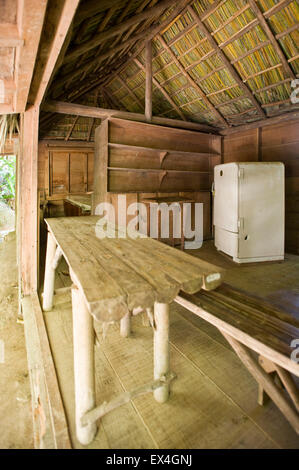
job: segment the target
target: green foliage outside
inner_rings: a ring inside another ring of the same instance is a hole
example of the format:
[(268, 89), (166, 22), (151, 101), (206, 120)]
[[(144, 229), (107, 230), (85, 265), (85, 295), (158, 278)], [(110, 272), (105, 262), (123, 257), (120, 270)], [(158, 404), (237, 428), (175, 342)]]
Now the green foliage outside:
[(15, 198), (15, 191), (16, 173), (15, 168), (16, 160), (15, 156), (2, 156), (0, 159), (0, 200), (3, 199), (7, 201)]

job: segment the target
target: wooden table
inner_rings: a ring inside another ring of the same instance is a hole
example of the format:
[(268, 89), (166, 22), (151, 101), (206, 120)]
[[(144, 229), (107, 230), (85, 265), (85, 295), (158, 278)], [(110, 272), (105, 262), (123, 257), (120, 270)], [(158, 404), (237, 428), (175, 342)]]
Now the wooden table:
[(91, 211), (91, 196), (86, 194), (81, 194), (83, 195), (68, 195), (64, 200), (64, 210), (65, 216), (73, 216), (90, 215)]
[(46, 219), (48, 230), (48, 236), (43, 301), (43, 308), (46, 312), (52, 309), (53, 301), (55, 270), (62, 255), (68, 264), (73, 285), (72, 291), (75, 390), (77, 438), (83, 445), (91, 442), (96, 432), (96, 420), (106, 412), (128, 401), (128, 394), (106, 404), (95, 407), (94, 363), (94, 338), (93, 319), (104, 322), (121, 321), (121, 331), (124, 337), (129, 334), (131, 312), (135, 310), (146, 310), (151, 318), (154, 331), (154, 382), (145, 386), (142, 390), (130, 392), (129, 398), (146, 391), (153, 391), (155, 399), (161, 403), (167, 400), (169, 392), (169, 382), (173, 377), (169, 369), (169, 305), (181, 290), (192, 295), (201, 289), (210, 290), (215, 289), (222, 281), (223, 274), (215, 266), (147, 237), (134, 239), (116, 229), (117, 235), (123, 238), (105, 238), (101, 239), (96, 236), (96, 224), (99, 220), (99, 216), (67, 217)]
[[(194, 203), (195, 201), (189, 198), (177, 196), (173, 197), (159, 197), (155, 197), (143, 198), (141, 202), (146, 204), (147, 210), (147, 225), (148, 223), (147, 231), (147, 235), (150, 236), (150, 209), (151, 205), (158, 205), (163, 203), (169, 205), (175, 204), (179, 204), (181, 213), (181, 233), (180, 244), (181, 250), (184, 250), (185, 241), (184, 230), (183, 205), (185, 203)], [(161, 241), (161, 211), (158, 214), (158, 225), (157, 229), (158, 235), (158, 240)], [(175, 239), (173, 233), (169, 240), (174, 248), (175, 245)]]

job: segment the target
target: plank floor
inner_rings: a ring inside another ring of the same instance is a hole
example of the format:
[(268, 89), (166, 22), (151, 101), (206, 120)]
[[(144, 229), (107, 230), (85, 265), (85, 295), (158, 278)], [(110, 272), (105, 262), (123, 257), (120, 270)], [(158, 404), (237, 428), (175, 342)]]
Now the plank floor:
[[(140, 397), (105, 416), (100, 423), (96, 438), (89, 448), (121, 449), (136, 448), (299, 448), (299, 438), (272, 401), (262, 408), (257, 403), (257, 385), (225, 340), (215, 328), (176, 304), (172, 304), (170, 335), (171, 368), (178, 376), (172, 384), (170, 400), (162, 405), (155, 402), (151, 394)], [(104, 334), (100, 323), (94, 325), (97, 333), (96, 356), (97, 403), (107, 400), (126, 390), (130, 390), (152, 380), (153, 366), (153, 337), (151, 328), (143, 325), (141, 315), (132, 321), (132, 337), (124, 339), (120, 337), (118, 324), (112, 324)], [(267, 263), (262, 265), (238, 266), (215, 251), (211, 244), (207, 242), (202, 249), (192, 253), (227, 269), (226, 282), (268, 299), (279, 305), (285, 295), (289, 300), (287, 310), (298, 312), (298, 300), (299, 256), (288, 255), (285, 263)], [(75, 436), (74, 407), (71, 298), (69, 292), (55, 295), (55, 305), (53, 311), (45, 313), (45, 320), (67, 417), (73, 447), (80, 448)], [(56, 280), (56, 288), (70, 285), (66, 267), (62, 261)], [(286, 291), (294, 293), (289, 299)]]

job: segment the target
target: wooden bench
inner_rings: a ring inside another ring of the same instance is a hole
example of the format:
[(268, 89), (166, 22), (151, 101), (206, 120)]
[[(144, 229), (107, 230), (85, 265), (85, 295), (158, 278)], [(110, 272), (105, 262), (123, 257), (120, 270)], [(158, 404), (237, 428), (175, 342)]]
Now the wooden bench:
[[(223, 284), (212, 292), (201, 291), (194, 295), (183, 293), (176, 297), (175, 301), (196, 315), (214, 325), (224, 336), (245, 366), (258, 383), (259, 388), (258, 397), (258, 402), (262, 405), (264, 401), (264, 391), (272, 399), (299, 435), (299, 394), (291, 374), (299, 377), (299, 363), (290, 357), (294, 351), (293, 341), (299, 343), (299, 319), (275, 308), (271, 305), (258, 298), (246, 294), (225, 284)], [(280, 385), (283, 385), (288, 393), (293, 405), (288, 401)], [(279, 378), (279, 382), (272, 376), (273, 372)], [(252, 352), (258, 353), (256, 357)]]
[[(78, 439), (83, 445), (92, 442), (97, 429), (96, 421), (107, 412), (126, 402), (139, 394), (153, 392), (156, 400), (161, 403), (168, 399), (170, 382), (174, 377), (169, 368), (169, 305), (181, 290), (192, 295), (201, 289), (210, 290), (216, 288), (222, 281), (222, 274), (217, 267), (145, 236), (136, 239), (129, 237), (123, 231), (114, 228), (116, 238), (98, 238), (97, 231), (98, 215), (84, 217), (67, 217), (47, 219), (48, 235), (43, 300), (43, 308), (46, 312), (52, 309), (54, 288), (55, 271), (62, 255), (68, 264), (73, 285), (72, 292), (76, 418), (76, 431)], [(94, 377), (94, 338), (93, 319), (107, 323), (121, 321), (121, 332), (123, 336), (129, 336), (131, 312), (147, 310), (152, 317), (154, 333), (154, 379), (152, 383), (96, 407)]]

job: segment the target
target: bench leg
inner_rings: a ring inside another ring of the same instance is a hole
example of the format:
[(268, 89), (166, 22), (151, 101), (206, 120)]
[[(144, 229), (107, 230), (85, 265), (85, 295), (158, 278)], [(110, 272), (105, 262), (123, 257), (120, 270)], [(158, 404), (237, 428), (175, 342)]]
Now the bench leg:
[(73, 286), (72, 291), (73, 327), (74, 363), (75, 398), (76, 418), (76, 432), (77, 438), (81, 444), (86, 445), (92, 442), (97, 431), (96, 422), (82, 426), (81, 419), (83, 415), (95, 407), (95, 382), (94, 359), (94, 333), (92, 317), (87, 308), (85, 300), (80, 290)]
[[(154, 379), (157, 380), (162, 376), (169, 372), (169, 305), (156, 302), (154, 306), (154, 320), (155, 324), (154, 333)], [(169, 385), (166, 384), (154, 391), (154, 397), (157, 402), (163, 403), (168, 400), (169, 392)]]
[(53, 304), (54, 287), (55, 273), (55, 269), (53, 266), (53, 261), (55, 256), (56, 248), (56, 243), (54, 238), (50, 232), (48, 232), (47, 243), (46, 261), (44, 282), (43, 303), (43, 310), (48, 311), (52, 310)]
[(120, 321), (120, 335), (123, 337), (129, 337), (131, 332), (131, 314), (129, 311)]
[(248, 349), (243, 345), (223, 331), (220, 330), (240, 359), (254, 378), (281, 411), (297, 433), (299, 435), (299, 416), (291, 406), (280, 388), (278, 388), (274, 381), (261, 366), (257, 361), (255, 361)]

